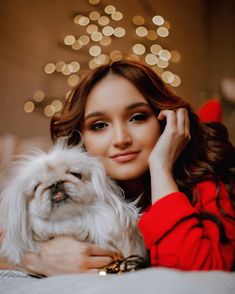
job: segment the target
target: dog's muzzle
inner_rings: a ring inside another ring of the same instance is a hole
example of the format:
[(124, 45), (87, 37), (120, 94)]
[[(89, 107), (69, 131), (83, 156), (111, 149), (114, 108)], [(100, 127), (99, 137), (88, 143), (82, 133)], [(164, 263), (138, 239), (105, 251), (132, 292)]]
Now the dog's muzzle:
[(57, 203), (64, 202), (62, 201), (66, 200), (69, 196), (66, 192), (64, 185), (64, 182), (60, 181), (57, 182), (50, 186), (50, 194), (52, 202)]

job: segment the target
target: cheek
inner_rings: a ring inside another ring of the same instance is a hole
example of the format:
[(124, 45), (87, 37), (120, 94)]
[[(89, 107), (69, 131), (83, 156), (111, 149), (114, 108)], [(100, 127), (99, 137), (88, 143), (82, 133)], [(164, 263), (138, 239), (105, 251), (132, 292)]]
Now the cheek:
[(106, 137), (99, 138), (101, 137), (89, 136), (84, 136), (84, 144), (87, 151), (94, 156), (102, 157), (103, 156), (106, 154), (108, 144), (106, 139), (104, 138)]
[(152, 150), (155, 146), (159, 139), (160, 135), (160, 133), (156, 133), (152, 135), (149, 135), (150, 138), (149, 143), (149, 147), (151, 150), (152, 152)]
[(154, 121), (152, 123), (147, 126), (142, 130), (138, 130), (140, 131), (137, 133), (138, 138), (139, 136), (139, 141), (141, 141), (142, 142), (144, 147), (145, 147), (151, 151), (153, 151), (152, 150), (156, 144), (161, 134), (160, 131), (160, 127), (158, 123)]

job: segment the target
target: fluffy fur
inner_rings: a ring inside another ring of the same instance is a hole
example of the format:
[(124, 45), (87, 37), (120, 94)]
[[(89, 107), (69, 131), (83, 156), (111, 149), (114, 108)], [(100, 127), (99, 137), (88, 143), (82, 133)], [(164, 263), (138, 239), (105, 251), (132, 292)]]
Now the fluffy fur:
[(4, 238), (0, 250), (0, 255), (8, 257), (15, 264), (20, 263), (22, 252), (38, 252), (40, 242), (62, 235), (73, 236), (79, 240), (94, 243), (108, 249), (112, 249), (120, 253), (125, 257), (135, 254), (145, 257), (145, 247), (137, 226), (138, 210), (134, 203), (128, 203), (124, 201), (121, 189), (111, 180), (106, 176), (101, 163), (95, 158), (89, 155), (79, 147), (65, 148), (62, 143), (55, 145), (48, 153), (38, 151), (23, 157), (15, 163), (11, 173), (11, 177), (1, 194), (0, 213), (0, 224), (4, 232)]

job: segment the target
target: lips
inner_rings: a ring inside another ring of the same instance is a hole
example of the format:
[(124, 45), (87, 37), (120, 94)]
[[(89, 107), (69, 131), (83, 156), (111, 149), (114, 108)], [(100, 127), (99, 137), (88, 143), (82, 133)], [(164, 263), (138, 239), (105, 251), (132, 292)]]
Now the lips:
[(127, 152), (129, 153), (125, 152), (127, 153), (120, 153), (116, 154), (113, 156), (111, 156), (112, 159), (118, 162), (127, 162), (133, 160), (138, 156), (139, 152)]

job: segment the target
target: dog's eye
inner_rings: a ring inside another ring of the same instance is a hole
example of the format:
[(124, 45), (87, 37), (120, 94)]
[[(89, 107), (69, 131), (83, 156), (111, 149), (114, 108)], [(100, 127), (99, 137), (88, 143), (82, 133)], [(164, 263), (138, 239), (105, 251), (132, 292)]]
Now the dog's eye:
[(39, 183), (35, 185), (33, 189), (34, 193), (36, 191), (40, 184), (41, 183)]
[(71, 172), (71, 174), (79, 179), (82, 179), (82, 174), (81, 173)]

